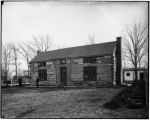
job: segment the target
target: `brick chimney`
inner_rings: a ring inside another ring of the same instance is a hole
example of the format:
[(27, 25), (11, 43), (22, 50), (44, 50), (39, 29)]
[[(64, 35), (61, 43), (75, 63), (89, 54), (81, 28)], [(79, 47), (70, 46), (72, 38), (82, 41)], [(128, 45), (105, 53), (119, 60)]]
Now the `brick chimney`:
[(37, 55), (42, 52), (39, 50), (37, 51)]
[(121, 85), (121, 74), (122, 70), (121, 72), (122, 64), (122, 56), (121, 58), (122, 55), (121, 50), (122, 52), (121, 48), (122, 49), (121, 45), (122, 41), (121, 43), (121, 37), (117, 37), (116, 40), (116, 54), (115, 52), (116, 60), (116, 85), (119, 85), (117, 86)]

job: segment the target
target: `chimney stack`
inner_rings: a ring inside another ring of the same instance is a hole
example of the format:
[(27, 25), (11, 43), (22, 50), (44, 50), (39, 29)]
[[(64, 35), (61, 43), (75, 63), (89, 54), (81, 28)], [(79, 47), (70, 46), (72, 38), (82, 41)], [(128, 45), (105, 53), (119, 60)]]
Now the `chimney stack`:
[(37, 53), (37, 55), (42, 51), (38, 50)]
[(116, 56), (115, 54), (116, 58), (116, 83), (117, 85), (121, 85), (121, 75), (122, 61), (122, 56), (121, 58), (122, 55), (121, 50), (122, 52), (121, 48), (122, 50), (121, 43), (121, 37), (117, 37), (116, 40), (116, 54), (115, 52)]

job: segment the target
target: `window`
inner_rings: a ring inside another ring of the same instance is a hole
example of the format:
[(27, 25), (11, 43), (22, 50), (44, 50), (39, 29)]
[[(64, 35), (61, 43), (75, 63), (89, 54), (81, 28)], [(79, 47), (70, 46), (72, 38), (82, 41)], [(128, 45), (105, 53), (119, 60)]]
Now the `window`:
[(84, 59), (83, 57), (83, 62), (86, 63), (96, 63), (96, 57), (85, 57)]
[(126, 76), (130, 76), (130, 73), (126, 73)]
[(66, 59), (61, 59), (60, 62), (60, 64), (66, 64)]
[(46, 66), (46, 62), (38, 62), (38, 67), (45, 67)]
[(7, 81), (3, 81), (3, 85), (4, 84), (7, 82), (7, 84), (11, 84), (11, 81)]

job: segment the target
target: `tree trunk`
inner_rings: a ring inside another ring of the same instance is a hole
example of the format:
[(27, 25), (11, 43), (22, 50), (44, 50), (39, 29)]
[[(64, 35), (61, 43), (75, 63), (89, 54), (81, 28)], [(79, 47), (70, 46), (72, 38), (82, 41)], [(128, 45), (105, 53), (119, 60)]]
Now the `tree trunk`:
[(5, 80), (6, 88), (8, 86), (7, 77), (7, 71), (5, 74)]
[(138, 80), (137, 72), (137, 68), (135, 68), (135, 80)]
[(135, 55), (135, 67), (134, 65), (135, 69), (135, 80), (138, 80), (137, 71), (137, 57)]
[(18, 78), (17, 75), (18, 77), (17, 72), (17, 58), (15, 58), (15, 62), (16, 72), (16, 79), (18, 79)]
[(28, 76), (30, 76), (29, 68), (29, 64), (28, 67)]
[[(30, 68), (28, 63), (27, 62), (28, 68), (28, 76), (30, 76)], [(28, 82), (31, 83), (31, 79), (30, 78)]]

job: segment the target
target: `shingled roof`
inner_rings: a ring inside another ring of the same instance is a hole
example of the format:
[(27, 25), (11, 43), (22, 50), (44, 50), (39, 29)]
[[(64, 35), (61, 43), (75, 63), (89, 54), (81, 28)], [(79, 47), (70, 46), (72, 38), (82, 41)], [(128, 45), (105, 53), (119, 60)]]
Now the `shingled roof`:
[(57, 59), (68, 58), (81, 57), (86, 56), (103, 55), (108, 55), (113, 54), (114, 49), (116, 45), (116, 41), (111, 42), (97, 44), (89, 45), (75, 47), (67, 48), (56, 50), (51, 51), (43, 52), (38, 53), (30, 62), (30, 63), (44, 61), (52, 60)]

